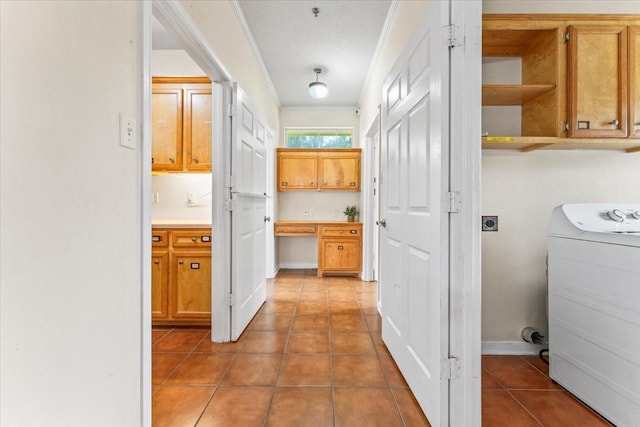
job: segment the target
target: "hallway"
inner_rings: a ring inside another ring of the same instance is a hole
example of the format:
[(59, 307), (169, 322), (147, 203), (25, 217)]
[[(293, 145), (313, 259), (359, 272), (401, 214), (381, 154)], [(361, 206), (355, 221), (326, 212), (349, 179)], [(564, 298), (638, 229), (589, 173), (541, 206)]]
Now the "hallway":
[[(237, 343), (211, 344), (208, 327), (153, 327), (153, 405), (153, 427), (198, 426), (381, 426), (429, 426), (381, 339), (380, 333), (381, 319), (376, 310), (376, 284), (346, 277), (316, 278), (316, 270), (281, 270), (277, 277), (269, 282), (267, 301)], [(547, 366), (536, 357), (502, 356), (484, 356), (483, 361), (483, 426), (539, 426), (570, 427), (609, 426), (606, 422), (549, 380)]]

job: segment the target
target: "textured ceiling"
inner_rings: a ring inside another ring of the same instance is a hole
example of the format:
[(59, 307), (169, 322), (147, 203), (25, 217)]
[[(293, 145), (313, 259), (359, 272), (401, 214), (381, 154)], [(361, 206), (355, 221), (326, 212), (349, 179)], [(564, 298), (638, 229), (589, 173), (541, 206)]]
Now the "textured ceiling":
[[(283, 107), (338, 106), (356, 106), (391, 4), (389, 0), (364, 1), (330, 0), (310, 1), (300, 0), (240, 0), (238, 2)], [(316, 79), (313, 70), (317, 67), (324, 69), (319, 80), (328, 84), (329, 94), (324, 100), (313, 100), (308, 94), (308, 84)], [(321, 11), (316, 19), (312, 13), (312, 7), (318, 7)]]
[[(283, 108), (310, 107), (328, 108), (335, 107), (356, 107), (391, 4), (391, 0), (237, 0), (235, 4), (244, 18)], [(175, 49), (179, 47), (154, 18), (153, 49)], [(326, 83), (329, 89), (329, 95), (321, 100), (312, 99), (308, 94), (308, 84), (315, 80), (314, 68), (323, 68), (319, 80)], [(316, 18), (312, 13), (314, 6), (321, 10)]]

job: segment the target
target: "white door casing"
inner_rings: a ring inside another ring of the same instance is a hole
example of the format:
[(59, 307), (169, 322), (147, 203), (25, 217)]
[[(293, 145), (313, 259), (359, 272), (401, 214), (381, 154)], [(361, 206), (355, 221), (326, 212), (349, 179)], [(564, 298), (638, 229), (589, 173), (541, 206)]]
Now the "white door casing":
[(446, 80), (442, 77), (448, 73), (448, 47), (444, 45), (443, 26), (448, 24), (448, 1), (431, 2), (424, 20), (399, 57), (384, 82), (382, 109), (383, 126), (381, 150), (381, 218), (382, 224), (380, 238), (380, 278), (382, 319), (382, 338), (431, 424), (435, 426), (448, 425), (448, 380), (441, 378), (442, 361), (448, 357), (448, 217), (443, 212), (442, 198), (448, 187), (448, 166), (443, 159), (443, 151), (448, 152), (448, 132), (443, 131), (449, 119), (442, 116), (448, 107)]
[(268, 131), (264, 120), (245, 92), (234, 82), (232, 95), (231, 170), (231, 198), (232, 260), (231, 293), (229, 297), (231, 306), (231, 339), (235, 342), (266, 299), (266, 238), (265, 231), (266, 197), (266, 141)]

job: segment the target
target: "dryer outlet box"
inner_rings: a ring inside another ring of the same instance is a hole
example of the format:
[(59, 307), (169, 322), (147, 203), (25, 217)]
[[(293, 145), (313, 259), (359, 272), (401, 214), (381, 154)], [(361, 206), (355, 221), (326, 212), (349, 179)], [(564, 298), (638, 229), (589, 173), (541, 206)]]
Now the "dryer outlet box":
[(498, 231), (498, 216), (482, 216), (482, 231)]

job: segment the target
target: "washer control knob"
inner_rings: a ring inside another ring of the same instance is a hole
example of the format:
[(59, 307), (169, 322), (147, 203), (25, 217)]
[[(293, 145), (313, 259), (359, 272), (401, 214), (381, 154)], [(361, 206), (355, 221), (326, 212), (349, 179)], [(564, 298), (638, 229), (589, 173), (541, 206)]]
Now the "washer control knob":
[(612, 220), (616, 221), (617, 222), (623, 222), (626, 218), (626, 214), (622, 211), (619, 209), (614, 209), (608, 212), (608, 217)]
[(637, 210), (632, 213), (633, 218), (638, 219), (640, 219), (640, 210)]

